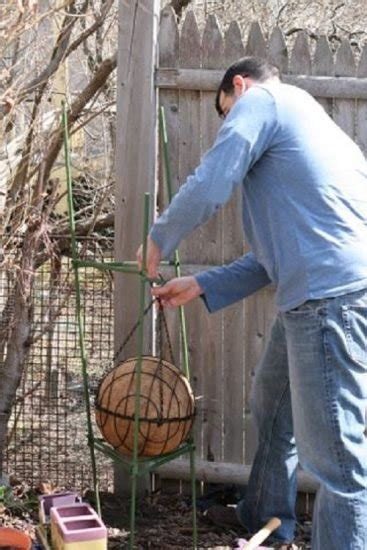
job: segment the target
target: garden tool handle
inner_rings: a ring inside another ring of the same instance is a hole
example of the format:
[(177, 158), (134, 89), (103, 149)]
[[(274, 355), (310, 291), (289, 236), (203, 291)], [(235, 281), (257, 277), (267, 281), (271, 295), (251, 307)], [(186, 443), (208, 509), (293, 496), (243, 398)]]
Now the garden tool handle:
[(273, 517), (267, 522), (265, 526), (261, 529), (243, 546), (243, 550), (254, 550), (275, 530), (282, 524), (279, 518)]

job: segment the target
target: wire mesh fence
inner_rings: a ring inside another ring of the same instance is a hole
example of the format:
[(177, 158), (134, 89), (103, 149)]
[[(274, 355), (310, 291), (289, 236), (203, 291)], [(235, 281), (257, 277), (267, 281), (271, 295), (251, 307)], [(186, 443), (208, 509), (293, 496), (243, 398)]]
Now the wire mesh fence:
[[(38, 270), (33, 293), (32, 333), (32, 344), (27, 359), (21, 384), (18, 390), (9, 425), (7, 450), (5, 458), (4, 471), (34, 486), (41, 482), (48, 482), (55, 486), (83, 490), (91, 485), (91, 472), (86, 432), (86, 418), (81, 369), (78, 328), (76, 321), (74, 280), (70, 258), (64, 257), (59, 261), (45, 264)], [(113, 278), (111, 273), (88, 268), (79, 270), (82, 294), (86, 345), (88, 350), (90, 386), (96, 388), (103, 371), (113, 355)], [(11, 309), (12, 272), (4, 272), (0, 279), (0, 306), (5, 320), (4, 308)], [(113, 474), (111, 461), (100, 454), (98, 458), (101, 488), (107, 490), (112, 488)], [(88, 259), (103, 260), (111, 259), (111, 251), (104, 252), (91, 241), (87, 248)]]

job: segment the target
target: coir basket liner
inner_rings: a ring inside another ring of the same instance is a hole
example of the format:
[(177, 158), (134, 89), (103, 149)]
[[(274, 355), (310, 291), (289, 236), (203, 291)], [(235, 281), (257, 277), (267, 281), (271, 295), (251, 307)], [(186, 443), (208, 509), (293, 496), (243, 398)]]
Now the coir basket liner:
[[(177, 448), (186, 438), (191, 430), (194, 418), (194, 397), (188, 381), (178, 368), (169, 362), (158, 357), (144, 356), (141, 361), (140, 412), (140, 418), (138, 442), (138, 456), (158, 456), (169, 452)], [(134, 433), (135, 404), (138, 397), (137, 386), (137, 358), (130, 358), (115, 367), (101, 381), (96, 398), (96, 420), (105, 440), (123, 455), (133, 455)]]

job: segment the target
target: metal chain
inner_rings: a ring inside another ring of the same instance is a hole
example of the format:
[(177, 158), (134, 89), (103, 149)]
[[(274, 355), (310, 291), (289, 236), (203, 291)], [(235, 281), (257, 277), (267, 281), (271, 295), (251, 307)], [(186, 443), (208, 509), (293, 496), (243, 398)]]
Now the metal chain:
[[(123, 342), (122, 343), (119, 348), (114, 355), (111, 360), (108, 361), (104, 366), (102, 370), (102, 376), (105, 376), (108, 372), (110, 370), (115, 367), (115, 363), (119, 356), (130, 340), (139, 326), (140, 322), (139, 323), (139, 319), (134, 325)], [(148, 314), (156, 300), (157, 299), (152, 299), (151, 301), (145, 309), (143, 313), (144, 318)]]
[[(157, 302), (159, 306), (158, 315), (158, 329), (159, 353), (158, 373), (159, 383), (159, 393), (160, 407), (158, 419), (158, 425), (163, 423), (164, 419), (163, 411), (164, 407), (163, 390), (163, 334), (162, 325), (164, 330), (169, 352), (171, 363), (174, 364), (174, 357), (172, 344), (169, 333), (167, 321), (161, 301), (159, 298), (153, 298), (143, 312), (143, 318), (147, 315), (152, 308), (154, 303)], [(108, 361), (104, 366), (102, 370), (102, 378), (111, 370), (115, 367), (116, 362), (124, 348), (125, 348), (139, 326), (139, 319), (133, 326), (123, 342), (115, 353), (111, 360)], [(163, 279), (161, 277), (160, 282), (162, 283)]]
[[(163, 307), (160, 304), (160, 300), (157, 298), (153, 298), (144, 311), (143, 314), (144, 318), (152, 308), (155, 302), (159, 302), (159, 310), (158, 329), (160, 330), (161, 319), (163, 319), (163, 323), (171, 361), (174, 365), (174, 357), (172, 345), (170, 337), (166, 318)], [(118, 359), (120, 355), (123, 350), (127, 345), (139, 326), (139, 319), (133, 326), (123, 342), (115, 353), (111, 360), (110, 360), (103, 366), (102, 373), (102, 377), (110, 370), (114, 368), (116, 360)], [(160, 357), (162, 360), (162, 353), (163, 347), (160, 341)], [(160, 278), (160, 282), (164, 281), (163, 278)]]

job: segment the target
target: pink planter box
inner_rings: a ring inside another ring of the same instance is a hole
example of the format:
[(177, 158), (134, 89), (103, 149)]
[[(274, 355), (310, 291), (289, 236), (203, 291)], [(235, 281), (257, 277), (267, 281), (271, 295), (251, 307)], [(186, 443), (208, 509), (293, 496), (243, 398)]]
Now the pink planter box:
[(41, 523), (48, 523), (50, 519), (50, 511), (51, 507), (61, 506), (74, 504), (81, 501), (81, 500), (77, 493), (73, 492), (62, 492), (39, 496), (39, 500), (40, 505), (39, 510), (39, 518)]
[(67, 506), (59, 506), (51, 508), (51, 529), (54, 537), (66, 544), (70, 543), (102, 540), (107, 542), (107, 530), (100, 518), (90, 505), (83, 503), (78, 503)]

